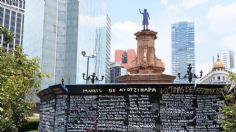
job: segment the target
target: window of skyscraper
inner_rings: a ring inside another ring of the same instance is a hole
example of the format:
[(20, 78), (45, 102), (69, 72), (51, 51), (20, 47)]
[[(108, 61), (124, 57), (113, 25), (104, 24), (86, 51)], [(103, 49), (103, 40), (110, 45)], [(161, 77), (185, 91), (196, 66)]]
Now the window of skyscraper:
[(0, 24), (4, 23), (3, 22), (3, 14), (4, 10), (1, 6), (0, 9)]

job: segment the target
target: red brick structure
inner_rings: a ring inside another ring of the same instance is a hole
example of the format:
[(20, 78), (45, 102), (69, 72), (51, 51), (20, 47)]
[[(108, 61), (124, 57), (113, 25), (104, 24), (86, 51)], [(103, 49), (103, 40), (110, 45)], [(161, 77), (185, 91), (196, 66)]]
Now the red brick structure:
[(120, 63), (121, 65), (122, 61), (122, 56), (125, 51), (123, 50), (115, 50), (115, 61), (116, 63)]
[(134, 49), (128, 49), (127, 51), (123, 50), (115, 50), (115, 62), (120, 64), (125, 68), (127, 69), (131, 63), (131, 62), (135, 60), (136, 56), (136, 53)]

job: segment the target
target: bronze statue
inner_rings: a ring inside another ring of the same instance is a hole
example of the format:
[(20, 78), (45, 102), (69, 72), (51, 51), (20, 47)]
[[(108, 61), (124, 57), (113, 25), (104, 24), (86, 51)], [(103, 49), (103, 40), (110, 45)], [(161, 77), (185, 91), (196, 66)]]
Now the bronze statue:
[(148, 28), (149, 22), (148, 22), (150, 18), (149, 13), (148, 14), (147, 9), (144, 9), (144, 11), (142, 13), (140, 8), (139, 11), (143, 16), (143, 20), (142, 24), (143, 26), (143, 30), (148, 30)]

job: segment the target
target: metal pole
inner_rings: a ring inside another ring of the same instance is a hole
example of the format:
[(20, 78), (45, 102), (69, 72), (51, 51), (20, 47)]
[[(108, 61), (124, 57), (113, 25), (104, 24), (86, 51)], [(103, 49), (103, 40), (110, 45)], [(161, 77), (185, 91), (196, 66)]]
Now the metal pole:
[(89, 67), (89, 56), (87, 56), (87, 67), (86, 80), (86, 84), (88, 84), (88, 79), (89, 81), (88, 77)]

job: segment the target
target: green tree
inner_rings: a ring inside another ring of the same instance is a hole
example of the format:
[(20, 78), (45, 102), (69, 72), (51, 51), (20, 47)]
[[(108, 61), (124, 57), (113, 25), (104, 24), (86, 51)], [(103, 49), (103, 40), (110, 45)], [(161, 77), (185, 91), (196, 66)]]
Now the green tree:
[(3, 34), (4, 36), (4, 43), (8, 43), (12, 42), (14, 34), (12, 32), (8, 30), (9, 29), (0, 25), (0, 34)]
[(225, 97), (227, 105), (222, 108), (221, 113), (221, 126), (223, 127), (224, 131), (229, 132), (236, 132), (236, 88), (234, 84), (236, 83), (236, 75), (234, 73), (230, 72), (229, 73), (229, 78), (231, 82), (234, 85), (227, 87), (225, 87), (225, 92), (226, 90), (227, 94)]
[[(16, 46), (16, 49), (10, 53), (4, 52), (2, 48), (0, 48), (0, 131), (16, 131), (18, 127), (22, 126), (31, 112), (30, 112), (33, 105), (32, 98), (29, 93), (34, 89), (40, 88), (40, 80), (47, 75), (41, 72), (39, 66), (39, 58), (28, 59), (26, 55), (23, 52), (22, 48)], [(13, 36), (9, 31), (2, 27), (0, 27), (0, 32), (5, 36), (9, 37), (5, 41), (9, 42), (13, 39), (11, 37)]]

